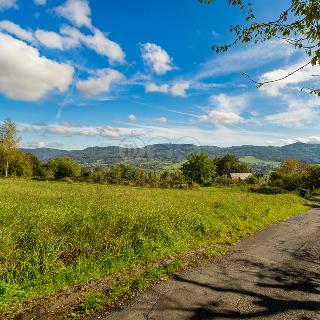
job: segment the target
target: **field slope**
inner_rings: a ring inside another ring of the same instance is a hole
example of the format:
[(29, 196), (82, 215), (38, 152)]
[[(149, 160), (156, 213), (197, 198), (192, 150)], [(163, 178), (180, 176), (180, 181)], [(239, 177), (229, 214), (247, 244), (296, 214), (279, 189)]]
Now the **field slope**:
[(62, 289), (78, 285), (82, 285), (105, 276), (123, 272), (134, 266), (140, 266), (148, 262), (162, 260), (176, 253), (184, 253), (194, 249), (215, 244), (229, 244), (266, 226), (308, 209), (303, 200), (293, 194), (273, 195), (265, 195), (249, 193), (233, 189), (208, 188), (197, 190), (165, 190), (89, 184), (26, 181), (20, 180), (0, 180), (0, 314), (13, 314), (19, 311), (22, 302), (31, 300), (41, 296), (45, 297)]

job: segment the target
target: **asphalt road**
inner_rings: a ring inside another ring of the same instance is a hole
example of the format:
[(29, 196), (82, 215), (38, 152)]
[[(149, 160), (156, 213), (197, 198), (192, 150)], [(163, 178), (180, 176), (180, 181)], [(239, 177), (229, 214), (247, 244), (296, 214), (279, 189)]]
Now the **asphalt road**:
[(231, 249), (228, 254), (212, 263), (192, 269), (177, 277), (159, 284), (146, 293), (134, 300), (120, 311), (112, 313), (100, 318), (106, 320), (196, 320), (223, 319), (286, 319), (313, 320), (320, 319), (320, 209), (314, 209), (306, 213), (270, 227), (242, 241)]

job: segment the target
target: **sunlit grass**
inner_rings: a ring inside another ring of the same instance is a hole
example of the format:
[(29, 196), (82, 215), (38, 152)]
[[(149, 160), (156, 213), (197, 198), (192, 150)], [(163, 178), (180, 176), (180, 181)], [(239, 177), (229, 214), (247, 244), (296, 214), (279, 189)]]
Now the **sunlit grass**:
[(301, 198), (291, 194), (273, 195), (253, 194), (234, 189), (211, 188), (196, 190), (170, 190), (89, 184), (26, 181), (20, 180), (0, 180), (0, 313), (16, 303), (52, 293), (74, 285), (85, 284), (92, 280), (116, 273), (146, 262), (161, 260), (175, 253), (180, 253), (215, 244), (229, 244), (272, 223), (285, 219), (290, 216), (308, 209)]

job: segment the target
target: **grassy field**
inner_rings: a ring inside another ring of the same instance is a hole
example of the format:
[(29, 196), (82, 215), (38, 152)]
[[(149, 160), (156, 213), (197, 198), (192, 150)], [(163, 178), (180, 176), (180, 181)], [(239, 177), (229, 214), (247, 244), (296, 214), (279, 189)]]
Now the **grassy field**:
[(268, 160), (262, 160), (257, 158), (253, 156), (246, 156), (239, 158), (239, 160), (244, 163), (251, 164), (269, 164), (276, 165), (280, 164), (279, 162)]
[(162, 260), (176, 253), (183, 253), (202, 247), (218, 244), (230, 244), (247, 235), (288, 217), (308, 209), (303, 200), (293, 194), (265, 195), (249, 193), (234, 189), (209, 188), (197, 190), (170, 190), (138, 188), (92, 184), (72, 184), (57, 182), (43, 182), (1, 179), (0, 184), (0, 314), (17, 312), (21, 306), (21, 302), (48, 295), (68, 287), (86, 284), (90, 281), (127, 270), (133, 266), (140, 266), (148, 262)]

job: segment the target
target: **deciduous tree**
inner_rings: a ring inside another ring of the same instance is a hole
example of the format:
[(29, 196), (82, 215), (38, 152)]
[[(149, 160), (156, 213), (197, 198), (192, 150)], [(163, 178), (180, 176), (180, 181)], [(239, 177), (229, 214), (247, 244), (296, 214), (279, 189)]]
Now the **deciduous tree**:
[(17, 153), (17, 149), (21, 140), (21, 139), (17, 137), (17, 132), (15, 123), (9, 118), (8, 117), (0, 126), (0, 150), (1, 158), (4, 168), (5, 177), (8, 177), (9, 172), (9, 168), (11, 164), (14, 160)]
[[(230, 6), (235, 6), (240, 8), (245, 16), (245, 23), (230, 27), (230, 32), (235, 33), (235, 38), (233, 42), (229, 44), (217, 45), (212, 46), (213, 51), (217, 53), (226, 52), (232, 47), (240, 43), (247, 43), (251, 42), (256, 43), (263, 42), (274, 39), (280, 39), (297, 49), (303, 49), (306, 55), (306, 62), (286, 75), (277, 79), (273, 79), (269, 81), (259, 82), (249, 78), (254, 81), (257, 87), (261, 87), (267, 83), (280, 81), (291, 76), (295, 73), (310, 65), (315, 66), (320, 64), (320, 0), (291, 0), (290, 6), (285, 10), (279, 13), (274, 20), (268, 21), (257, 21), (256, 17), (254, 13), (252, 4), (245, 0), (227, 0)], [(313, 84), (304, 89), (312, 93), (320, 96), (320, 89)], [(215, 0), (197, 0), (201, 3), (205, 3), (209, 4), (215, 2)], [(278, 0), (265, 1), (269, 7), (272, 3)], [(316, 77), (320, 77), (320, 75), (315, 75)]]

